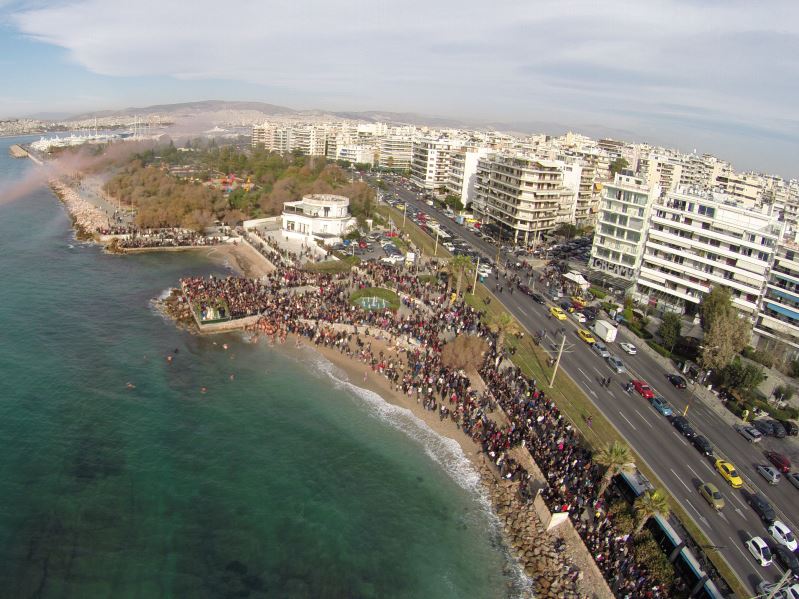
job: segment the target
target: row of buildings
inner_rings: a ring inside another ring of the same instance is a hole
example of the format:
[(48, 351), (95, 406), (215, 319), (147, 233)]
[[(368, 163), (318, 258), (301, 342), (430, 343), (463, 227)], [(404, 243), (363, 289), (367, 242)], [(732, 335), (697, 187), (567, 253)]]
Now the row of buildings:
[(700, 301), (715, 285), (723, 285), (730, 290), (734, 307), (754, 325), (752, 344), (790, 362), (799, 356), (799, 246), (796, 242), (795, 220), (788, 218), (778, 203), (741, 197), (725, 190), (689, 187), (666, 190), (644, 178), (641, 173), (622, 172), (604, 186), (589, 263), (589, 277), (631, 294), (637, 303), (649, 306), (653, 311), (697, 315)]

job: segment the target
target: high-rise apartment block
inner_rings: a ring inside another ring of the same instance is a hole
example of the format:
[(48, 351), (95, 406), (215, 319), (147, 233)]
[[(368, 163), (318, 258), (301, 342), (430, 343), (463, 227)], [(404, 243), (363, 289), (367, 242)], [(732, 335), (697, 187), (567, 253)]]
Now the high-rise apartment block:
[(753, 331), (757, 339), (758, 349), (767, 351), (784, 364), (799, 359), (799, 244), (790, 240), (783, 240), (777, 247), (763, 296), (757, 320)]

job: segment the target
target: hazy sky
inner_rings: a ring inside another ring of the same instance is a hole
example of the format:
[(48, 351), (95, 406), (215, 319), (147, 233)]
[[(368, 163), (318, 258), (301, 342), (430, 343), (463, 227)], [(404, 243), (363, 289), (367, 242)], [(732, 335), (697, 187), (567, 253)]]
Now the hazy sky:
[(299, 108), (402, 111), (506, 123), (522, 128), (553, 132), (568, 128), (585, 133), (674, 146), (686, 151), (712, 152), (740, 167), (799, 177), (799, 0), (740, 1), (734, 0), (496, 0), (403, 0), (261, 0), (193, 1), (113, 0), (32, 1), (0, 0), (0, 117), (53, 111), (69, 112), (205, 99), (257, 100)]

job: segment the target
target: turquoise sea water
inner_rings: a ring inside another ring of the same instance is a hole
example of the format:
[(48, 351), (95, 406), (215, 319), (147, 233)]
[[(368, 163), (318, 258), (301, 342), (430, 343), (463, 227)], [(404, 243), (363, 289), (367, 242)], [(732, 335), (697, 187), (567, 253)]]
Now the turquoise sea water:
[(153, 310), (150, 302), (183, 275), (225, 271), (190, 253), (114, 257), (74, 240), (64, 210), (46, 188), (9, 203), (2, 201), (3, 186), (22, 179), (33, 163), (8, 157), (7, 147), (16, 140), (0, 140), (0, 596), (17, 597), (507, 597), (510, 569), (472, 472), (454, 443), (440, 438), (403, 411), (331, 377), (331, 367), (309, 350), (285, 350), (250, 344), (235, 336), (202, 339), (176, 329)]

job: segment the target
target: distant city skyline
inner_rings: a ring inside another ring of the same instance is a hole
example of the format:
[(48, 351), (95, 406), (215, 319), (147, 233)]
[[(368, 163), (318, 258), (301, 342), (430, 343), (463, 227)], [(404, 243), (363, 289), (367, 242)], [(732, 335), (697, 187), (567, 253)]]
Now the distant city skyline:
[(255, 100), (301, 109), (408, 112), (463, 120), (502, 123), (519, 130), (557, 133), (565, 130), (716, 154), (739, 168), (799, 178), (799, 122), (795, 99), (799, 93), (799, 3), (780, 0), (763, 5), (740, 1), (661, 0), (647, 3), (575, 0), (491, 3), (447, 0), (436, 2), (377, 3), (360, 0), (344, 4), (307, 0), (300, 4), (232, 0), (223, 4), (201, 0), (181, 5), (147, 0), (123, 5), (95, 0), (21, 2), (0, 0), (0, 63), (5, 81), (0, 96), (0, 118), (42, 113), (72, 113), (206, 99)]

